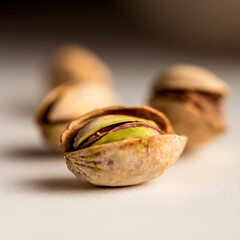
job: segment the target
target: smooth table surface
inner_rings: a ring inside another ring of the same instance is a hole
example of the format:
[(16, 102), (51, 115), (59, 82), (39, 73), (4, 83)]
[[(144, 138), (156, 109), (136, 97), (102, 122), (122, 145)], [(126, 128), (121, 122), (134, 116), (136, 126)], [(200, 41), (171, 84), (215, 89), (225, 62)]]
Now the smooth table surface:
[(156, 180), (138, 186), (121, 188), (99, 188), (77, 180), (67, 169), (62, 154), (57, 155), (49, 152), (43, 146), (39, 132), (32, 119), (35, 106), (42, 94), (44, 82), (39, 68), (42, 67), (42, 59), (41, 50), (38, 56), (32, 51), (26, 52), (10, 52), (1, 48), (2, 55), (0, 61), (1, 73), (0, 132), (0, 236), (0, 240), (25, 239), (163, 239), (210, 239), (223, 240), (228, 239), (235, 240), (240, 239), (240, 156), (239, 133), (240, 75), (239, 60), (221, 57), (210, 57), (171, 52), (134, 47), (123, 55), (120, 50), (114, 55), (109, 52), (103, 56), (111, 68), (116, 78), (115, 84), (122, 99), (122, 104), (131, 105), (141, 105), (147, 97), (150, 81), (156, 73), (169, 65), (180, 62), (196, 63), (209, 68), (226, 80), (232, 89), (232, 94), (226, 105), (228, 116), (229, 130), (217, 139), (197, 150), (187, 153), (172, 167)]

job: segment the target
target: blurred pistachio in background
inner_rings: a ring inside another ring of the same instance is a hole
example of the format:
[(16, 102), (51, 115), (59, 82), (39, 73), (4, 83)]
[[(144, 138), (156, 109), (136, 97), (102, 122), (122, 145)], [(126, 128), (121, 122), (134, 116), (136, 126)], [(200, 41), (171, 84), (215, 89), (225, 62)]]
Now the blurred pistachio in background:
[(178, 133), (182, 133), (188, 137), (187, 147), (195, 147), (207, 142), (226, 130), (226, 122), (223, 107), (223, 101), (229, 93), (229, 87), (217, 76), (213, 73), (201, 67), (193, 65), (176, 65), (167, 69), (156, 78), (154, 86), (152, 90), (152, 96), (149, 103), (153, 107), (166, 114), (172, 123), (174, 128)]
[(50, 86), (55, 87), (42, 100), (36, 110), (35, 119), (42, 133), (44, 141), (51, 148), (55, 150), (59, 150), (60, 140), (60, 136), (69, 123), (76, 118), (96, 108), (114, 105), (117, 103), (117, 99), (115, 91), (112, 86), (112, 81), (111, 72), (107, 65), (89, 49), (83, 46), (76, 44), (66, 44), (68, 45), (59, 46), (53, 53), (49, 64), (47, 78)]
[(112, 84), (112, 75), (110, 70), (101, 59), (97, 56), (89, 49), (83, 46), (76, 44), (68, 44), (58, 47), (52, 55), (49, 68), (49, 75), (48, 77), (53, 86), (58, 86), (58, 85), (70, 82), (80, 83), (84, 83), (89, 82), (103, 84)]

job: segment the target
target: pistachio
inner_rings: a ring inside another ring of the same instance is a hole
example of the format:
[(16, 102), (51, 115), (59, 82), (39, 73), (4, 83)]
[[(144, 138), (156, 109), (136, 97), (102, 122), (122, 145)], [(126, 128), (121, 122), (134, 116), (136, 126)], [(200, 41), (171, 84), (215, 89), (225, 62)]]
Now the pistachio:
[(74, 82), (78, 83), (87, 82), (92, 82), (106, 84), (111, 84), (112, 80), (111, 72), (104, 62), (91, 51), (85, 47), (78, 45), (64, 45), (66, 46), (59, 47), (53, 55), (50, 63), (49, 72), (49, 77), (51, 82), (55, 86), (69, 82)]
[(75, 174), (77, 178), (83, 179), (95, 185), (110, 186), (122, 186), (139, 184), (157, 177), (160, 175), (179, 158), (185, 146), (187, 139), (186, 137), (175, 134), (170, 123), (165, 115), (149, 107), (126, 107), (118, 106), (99, 109), (90, 112), (71, 122), (61, 136), (61, 146), (63, 150), (68, 168)]
[(166, 114), (169, 118), (174, 128), (177, 132), (182, 133), (188, 137), (188, 147), (195, 147), (213, 138), (223, 131), (226, 127), (222, 104), (222, 99), (228, 94), (229, 90), (228, 86), (219, 78), (215, 75), (207, 70), (200, 67), (189, 65), (177, 65), (168, 69), (161, 75), (157, 79), (153, 88), (150, 101), (150, 105)]
[(101, 107), (109, 106), (116, 103), (116, 99), (115, 94), (113, 90), (110, 86), (102, 85), (94, 83), (82, 83), (80, 84), (70, 83), (59, 86), (46, 95), (39, 105), (36, 112), (36, 121), (40, 127), (43, 133), (44, 138), (46, 142), (50, 146), (54, 149), (60, 150), (59, 145), (59, 140), (62, 133), (68, 124), (70, 122), (76, 118), (87, 112), (96, 108)]

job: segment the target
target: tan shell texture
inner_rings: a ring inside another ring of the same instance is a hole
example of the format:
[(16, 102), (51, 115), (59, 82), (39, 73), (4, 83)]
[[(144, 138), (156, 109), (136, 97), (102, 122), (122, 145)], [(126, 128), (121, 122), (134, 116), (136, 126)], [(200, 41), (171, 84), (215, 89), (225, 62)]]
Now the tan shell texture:
[(85, 47), (78, 45), (64, 45), (66, 46), (59, 47), (53, 55), (50, 65), (49, 70), (50, 79), (54, 86), (55, 86), (69, 82), (75, 82), (79, 83), (84, 82), (93, 82), (105, 84), (111, 84), (112, 80), (112, 75), (109, 69), (105, 63), (91, 51)]
[[(103, 186), (123, 186), (139, 184), (157, 177), (163, 173), (167, 168), (176, 162), (183, 151), (187, 140), (185, 136), (174, 134), (172, 127), (165, 115), (149, 107), (126, 107), (119, 106), (100, 109), (91, 112), (70, 123), (61, 138), (61, 146), (64, 151), (67, 167), (75, 174), (77, 178), (83, 179), (93, 184)], [(94, 146), (79, 150), (73, 150), (72, 146), (75, 137), (79, 129), (92, 119), (101, 116), (110, 114), (122, 114), (131, 115), (155, 121), (167, 134), (140, 139), (133, 139), (120, 141)]]
[[(83, 83), (81, 84), (65, 84), (60, 86), (56, 88), (46, 95), (39, 105), (36, 112), (36, 122), (40, 127), (43, 133), (44, 138), (48, 145), (59, 150), (60, 141), (60, 137), (69, 122), (86, 113), (96, 108), (109, 106), (114, 104), (118, 101), (116, 95), (114, 91), (110, 86), (93, 83)], [(48, 122), (44, 122), (43, 118), (47, 110), (52, 103), (54, 103), (53, 109), (51, 111), (48, 115)]]
[(155, 91), (164, 90), (190, 90), (203, 92), (210, 93), (222, 96), (226, 96), (229, 92), (228, 86), (218, 77), (214, 74), (204, 68), (192, 65), (177, 65), (168, 69), (161, 75), (157, 79), (154, 88)]
[(150, 105), (167, 115), (173, 126), (176, 131), (185, 135), (188, 137), (187, 147), (194, 147), (214, 138), (226, 128), (226, 125), (224, 117), (218, 117), (214, 114), (205, 114), (188, 102), (165, 96), (165, 94), (161, 95), (161, 91), (176, 90), (187, 90), (207, 93), (214, 96), (221, 98), (225, 97), (229, 92), (229, 88), (222, 80), (212, 73), (205, 69), (197, 66), (189, 65), (178, 65), (167, 69), (163, 75), (158, 78), (153, 89), (153, 95), (150, 101)]
[(197, 110), (193, 108), (190, 104), (179, 101), (172, 99), (162, 97), (155, 97), (151, 102), (151, 106), (165, 113), (168, 117), (173, 125), (176, 132), (181, 133), (187, 136), (188, 140), (187, 147), (194, 147), (204, 143), (205, 142), (214, 138), (215, 137), (226, 128), (224, 120), (214, 117), (209, 116), (204, 118)]

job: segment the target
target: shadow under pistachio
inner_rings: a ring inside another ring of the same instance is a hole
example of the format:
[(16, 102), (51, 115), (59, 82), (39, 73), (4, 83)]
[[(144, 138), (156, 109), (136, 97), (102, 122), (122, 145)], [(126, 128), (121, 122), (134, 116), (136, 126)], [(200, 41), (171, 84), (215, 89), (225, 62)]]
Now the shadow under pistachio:
[(58, 160), (63, 158), (63, 153), (59, 151), (60, 152), (49, 151), (49, 150), (36, 147), (21, 147), (17, 148), (10, 148), (3, 151), (3, 156), (8, 158), (7, 159), (7, 160), (22, 161), (33, 161), (40, 160), (42, 161), (47, 160), (45, 161), (54, 160)]
[(72, 178), (62, 178), (58, 177), (60, 178), (45, 178), (23, 182), (24, 186), (29, 187), (35, 190), (38, 190), (46, 192), (64, 192), (81, 191), (85, 191), (94, 190), (99, 189), (98, 188), (86, 182)]
[(58, 177), (60, 178), (45, 178), (23, 182), (21, 185), (28, 188), (30, 187), (31, 189), (36, 190), (43, 191), (48, 193), (53, 192), (65, 193), (74, 192), (95, 192), (110, 191), (117, 190), (134, 187), (135, 186), (115, 187), (111, 187), (99, 186), (93, 185), (89, 183), (82, 180), (77, 179), (73, 177), (74, 178), (62, 178)]

